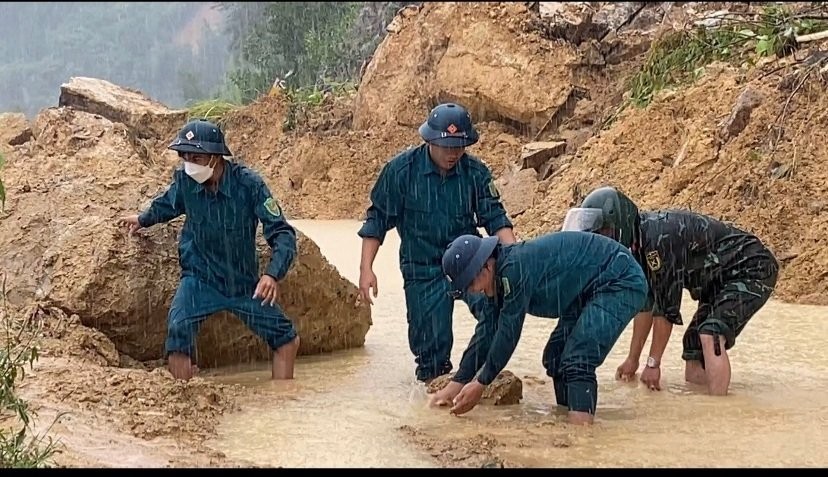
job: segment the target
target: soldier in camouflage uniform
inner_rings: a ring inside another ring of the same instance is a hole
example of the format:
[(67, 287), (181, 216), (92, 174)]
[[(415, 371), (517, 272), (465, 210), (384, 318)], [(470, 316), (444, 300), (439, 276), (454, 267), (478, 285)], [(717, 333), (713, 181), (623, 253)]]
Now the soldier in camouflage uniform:
[(660, 389), (660, 362), (674, 325), (683, 325), (680, 308), (683, 289), (687, 289), (699, 306), (684, 335), (682, 358), (686, 361), (685, 378), (688, 382), (706, 385), (711, 395), (726, 395), (730, 383), (731, 369), (727, 353), (752, 316), (766, 303), (773, 291), (777, 280), (778, 264), (772, 253), (757, 237), (734, 226), (701, 214), (678, 210), (640, 212), (634, 203), (620, 191), (611, 187), (601, 187), (591, 192), (578, 208), (570, 209), (564, 222), (563, 230), (588, 230), (612, 237), (631, 249), (647, 275), (651, 292), (645, 309), (635, 317), (630, 354), (617, 371), (617, 378), (628, 380), (636, 374), (640, 355), (652, 326), (653, 334), (650, 353), (640, 379), (652, 390)]

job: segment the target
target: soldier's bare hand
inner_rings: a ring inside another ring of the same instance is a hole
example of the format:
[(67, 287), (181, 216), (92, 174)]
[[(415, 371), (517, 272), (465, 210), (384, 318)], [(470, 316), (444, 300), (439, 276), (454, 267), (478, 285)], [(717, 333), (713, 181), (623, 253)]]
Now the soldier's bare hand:
[(641, 374), (640, 380), (651, 390), (661, 390), (660, 383), (660, 368), (645, 367)]
[(455, 397), (462, 391), (464, 385), (458, 382), (450, 381), (444, 388), (436, 392), (429, 400), (429, 405), (433, 407), (451, 406)]
[(373, 295), (375, 299), (378, 295), (377, 278), (372, 270), (369, 269), (360, 271), (359, 286), (359, 291), (361, 299), (373, 306), (373, 302), (370, 295), (370, 290), (373, 289)]
[(140, 224), (138, 219), (139, 215), (131, 215), (119, 218), (119, 223), (127, 228), (128, 234), (131, 235), (138, 231), (142, 228)]
[(450, 410), (451, 414), (460, 415), (472, 410), (479, 402), (485, 389), (484, 385), (475, 379), (469, 383), (465, 385), (453, 400), (453, 406)]
[(629, 381), (634, 378), (638, 368), (639, 362), (628, 357), (622, 364), (618, 366), (615, 376), (617, 380)]
[(272, 277), (268, 275), (264, 275), (260, 278), (252, 299), (262, 299), (262, 306), (268, 305), (275, 306), (278, 295), (278, 282)]

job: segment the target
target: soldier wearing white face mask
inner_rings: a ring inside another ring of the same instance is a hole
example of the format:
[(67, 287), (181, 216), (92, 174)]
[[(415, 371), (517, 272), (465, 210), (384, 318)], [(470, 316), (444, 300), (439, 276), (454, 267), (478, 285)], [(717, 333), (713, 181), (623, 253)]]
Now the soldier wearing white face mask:
[[(195, 120), (186, 124), (168, 148), (177, 151), (185, 166), (175, 171), (173, 183), (142, 214), (121, 218), (131, 234), (142, 228), (169, 221), (183, 214), (186, 218), (181, 233), (179, 247), (179, 261), (182, 271), (181, 282), (169, 310), (166, 347), (171, 373), (177, 378), (188, 379), (192, 376), (195, 339), (201, 322), (211, 315), (224, 310), (234, 313), (274, 350), (272, 374), (274, 379), (291, 379), (299, 342), (295, 329), (276, 302), (279, 281), (284, 278), (296, 255), (296, 235), (264, 181), (255, 171), (223, 157), (231, 155), (219, 126), (204, 120)], [(261, 221), (265, 238), (273, 251), (269, 265), (260, 278), (255, 240), (258, 222)]]

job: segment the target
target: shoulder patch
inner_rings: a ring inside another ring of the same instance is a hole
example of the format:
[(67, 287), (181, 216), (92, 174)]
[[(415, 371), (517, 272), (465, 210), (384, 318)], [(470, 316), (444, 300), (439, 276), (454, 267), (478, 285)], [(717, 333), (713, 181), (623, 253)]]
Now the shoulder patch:
[(496, 198), (500, 196), (499, 190), (497, 188), (494, 182), (494, 180), (490, 180), (492, 181), (489, 181), (488, 189), (491, 195)]
[(275, 217), (279, 217), (282, 213), (280, 207), (277, 202), (273, 197), (269, 197), (269, 198), (265, 200), (264, 205), (265, 209), (272, 215)]
[(510, 283), (507, 277), (501, 277), (501, 281), (503, 290), (503, 295), (504, 297), (509, 295), (511, 291), (511, 288)]
[(662, 261), (658, 251), (654, 251), (647, 252), (646, 256), (646, 260), (647, 264), (651, 271), (655, 272), (659, 271), (662, 267)]

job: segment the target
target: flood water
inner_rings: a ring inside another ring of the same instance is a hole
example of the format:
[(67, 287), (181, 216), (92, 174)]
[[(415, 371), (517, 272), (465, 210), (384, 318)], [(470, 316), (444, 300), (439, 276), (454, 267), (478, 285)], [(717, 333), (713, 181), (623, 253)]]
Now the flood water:
[[(675, 327), (662, 364), (662, 392), (652, 392), (639, 383), (615, 382), (614, 370), (625, 359), (632, 330), (630, 325), (598, 372), (599, 404), (595, 427), (573, 445), (507, 449), (509, 459), (519, 465), (541, 467), (606, 466), (788, 467), (824, 467), (828, 462), (824, 449), (828, 449), (828, 357), (824, 344), (828, 338), (828, 308), (786, 305), (772, 300), (754, 317), (730, 353), (733, 370), (730, 396), (712, 398), (685, 384), (680, 353), (683, 327)], [(399, 238), (391, 231), (376, 259), (374, 269), (379, 281), (379, 297), (374, 300), (373, 321), (364, 348), (298, 359), (294, 382), (274, 383), (268, 367), (220, 372), (214, 379), (258, 388), (259, 394), (243, 403), (243, 410), (226, 416), (212, 446), (230, 456), (266, 466), (303, 467), (431, 467), (439, 465), (430, 455), (412, 445), (398, 428), (407, 424), (437, 436), (447, 433), (474, 436), (483, 429), (495, 437), (502, 419), (526, 423), (527, 428), (555, 417), (554, 396), (548, 378), (546, 385), (528, 385), (524, 378), (524, 400), (517, 406), (479, 406), (460, 419), (443, 410), (428, 408), (424, 386), (415, 382), (413, 357), (408, 349), (404, 297), (398, 263)], [(358, 283), (360, 240), (356, 233), (361, 223), (354, 221), (293, 221), (294, 225), (317, 243), (328, 260), (350, 281)], [(518, 375), (546, 379), (540, 355), (556, 321), (527, 316), (521, 340), (506, 369)], [(456, 367), (474, 329), (474, 320), (462, 302), (455, 309), (453, 361)], [(691, 317), (696, 304), (685, 297), (683, 315)]]

